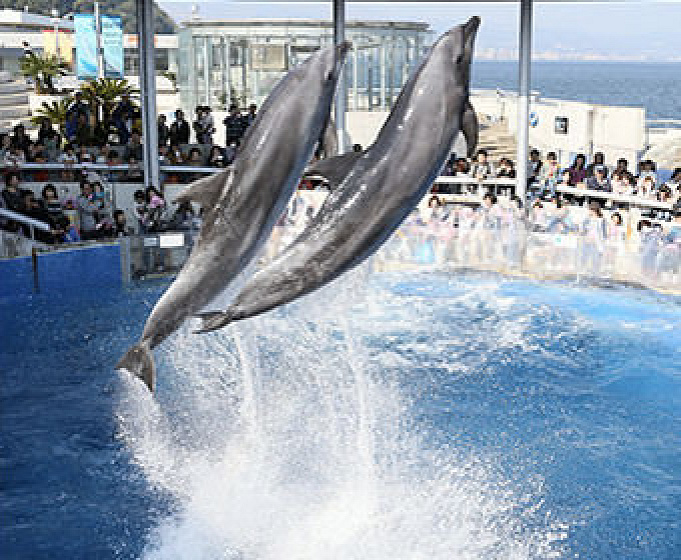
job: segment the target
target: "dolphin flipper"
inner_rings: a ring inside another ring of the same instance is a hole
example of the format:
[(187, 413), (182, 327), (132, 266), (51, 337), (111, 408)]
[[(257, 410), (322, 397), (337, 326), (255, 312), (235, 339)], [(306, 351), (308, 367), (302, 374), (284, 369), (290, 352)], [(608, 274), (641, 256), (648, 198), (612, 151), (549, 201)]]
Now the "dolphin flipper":
[(155, 377), (155, 366), (152, 352), (147, 343), (141, 343), (131, 347), (121, 359), (115, 369), (124, 369), (141, 379), (147, 386), (150, 392), (154, 393)]
[(469, 158), (474, 156), (478, 143), (479, 125), (476, 113), (470, 101), (467, 101), (462, 120), (462, 124), (461, 128), (465, 138), (467, 146), (467, 154)]
[(231, 323), (234, 318), (233, 314), (227, 311), (212, 311), (198, 314), (197, 317), (202, 320), (202, 324), (200, 328), (193, 333), (207, 333), (221, 328)]
[(305, 171), (305, 176), (315, 175), (319, 175), (328, 180), (330, 190), (332, 190), (343, 181), (357, 161), (365, 152), (349, 152), (345, 154), (328, 158), (314, 163)]
[(180, 203), (190, 201), (195, 202), (205, 208), (209, 208), (215, 205), (220, 197), (232, 170), (228, 168), (218, 173), (213, 174), (193, 182), (175, 198), (175, 202)]

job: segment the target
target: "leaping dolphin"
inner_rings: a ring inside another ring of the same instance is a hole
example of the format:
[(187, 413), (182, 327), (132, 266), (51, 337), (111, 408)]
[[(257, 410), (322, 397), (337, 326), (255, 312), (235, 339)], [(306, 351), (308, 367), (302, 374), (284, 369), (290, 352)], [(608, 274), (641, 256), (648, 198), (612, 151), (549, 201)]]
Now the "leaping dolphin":
[(117, 366), (139, 376), (153, 392), (155, 381), (155, 371), (152, 350), (178, 328), (186, 318), (195, 314), (219, 295), (251, 260), (268, 236), (291, 196), (327, 122), (337, 83), (350, 43), (345, 43), (318, 51), (283, 77), (271, 93), (248, 130), (232, 168), (197, 181), (188, 187), (176, 200), (193, 200), (204, 208), (203, 224), (197, 244), (176, 279), (158, 301), (147, 320), (140, 341), (129, 349)]
[[(298, 238), (273, 261), (254, 275), (226, 310), (199, 314), (204, 323), (198, 332), (208, 332), (222, 327), (234, 321), (254, 316), (289, 302), (322, 286), (363, 261), (388, 238), (423, 197), (439, 172), (468, 110), (470, 67), (474, 40), (481, 19), (474, 16), (466, 24), (455, 27), (440, 38), (404, 87), (395, 106), (371, 147), (364, 153), (338, 157), (339, 166), (345, 175), (340, 184), (333, 188), (318, 212)], [(354, 165), (347, 171), (345, 158), (355, 158)], [(333, 183), (332, 172), (326, 174)]]

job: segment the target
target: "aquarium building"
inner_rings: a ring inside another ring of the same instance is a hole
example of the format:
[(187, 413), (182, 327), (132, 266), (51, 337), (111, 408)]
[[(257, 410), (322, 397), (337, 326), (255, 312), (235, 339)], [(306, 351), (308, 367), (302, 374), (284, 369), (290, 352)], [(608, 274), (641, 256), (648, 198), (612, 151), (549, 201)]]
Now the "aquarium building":
[[(333, 43), (333, 25), (332, 21), (305, 19), (266, 19), (214, 20), (195, 19), (185, 22), (178, 34), (178, 67), (177, 84), (182, 106), (188, 109), (200, 105), (207, 105), (215, 109), (223, 108), (233, 103), (243, 106), (253, 103), (260, 105), (281, 76), (316, 50)], [(347, 88), (347, 107), (351, 110), (381, 110), (390, 108), (411, 70), (420, 58), (432, 35), (429, 24), (416, 22), (364, 21), (347, 21), (345, 29), (346, 38), (354, 44), (345, 68)]]

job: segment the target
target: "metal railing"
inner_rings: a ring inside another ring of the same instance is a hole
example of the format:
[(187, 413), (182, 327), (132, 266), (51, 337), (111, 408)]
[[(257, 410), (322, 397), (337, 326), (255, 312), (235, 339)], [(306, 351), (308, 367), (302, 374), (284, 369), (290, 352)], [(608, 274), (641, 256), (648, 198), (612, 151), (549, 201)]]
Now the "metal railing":
[(5, 208), (0, 208), (0, 216), (28, 226), (30, 231), (30, 239), (35, 240), (34, 231), (36, 228), (46, 232), (50, 232), (51, 228), (48, 224)]

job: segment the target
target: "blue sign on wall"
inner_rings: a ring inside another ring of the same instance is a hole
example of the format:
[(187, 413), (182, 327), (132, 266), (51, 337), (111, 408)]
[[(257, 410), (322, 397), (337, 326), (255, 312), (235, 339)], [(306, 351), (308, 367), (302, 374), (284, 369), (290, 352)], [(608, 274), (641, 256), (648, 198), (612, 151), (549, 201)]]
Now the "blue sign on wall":
[(100, 20), (101, 22), (101, 43), (103, 52), (104, 76), (110, 78), (124, 78), (124, 72), (123, 26), (121, 16), (114, 16), (102, 15)]
[(76, 14), (74, 17), (74, 23), (76, 50), (76, 72), (79, 79), (97, 78), (97, 59), (96, 36), (95, 19), (93, 15), (81, 14)]

